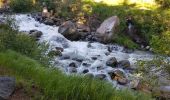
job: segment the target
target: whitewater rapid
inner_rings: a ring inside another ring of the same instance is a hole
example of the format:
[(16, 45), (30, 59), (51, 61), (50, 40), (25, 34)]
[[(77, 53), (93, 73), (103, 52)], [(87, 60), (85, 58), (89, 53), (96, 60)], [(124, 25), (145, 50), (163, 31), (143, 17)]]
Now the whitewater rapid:
[[(49, 26), (34, 20), (30, 15), (15, 15), (14, 17), (19, 30), (20, 31), (29, 33), (30, 30), (37, 30), (42, 32), (43, 34), (40, 39), (39, 42), (45, 42), (49, 43), (50, 47), (49, 50), (55, 49), (55, 47), (60, 47), (64, 49), (62, 53), (62, 57), (56, 57), (55, 60), (56, 67), (60, 68), (62, 70), (67, 74), (70, 74), (68, 66), (70, 63), (74, 62), (78, 65), (76, 74), (82, 74), (83, 70), (87, 69), (90, 71), (87, 73), (91, 73), (95, 75), (100, 74), (104, 74), (107, 76), (107, 80), (114, 84), (115, 87), (118, 84), (113, 80), (109, 78), (108, 71), (109, 71), (118, 69), (123, 71), (126, 75), (126, 77), (130, 77), (132, 75), (129, 73), (124, 71), (123, 69), (119, 68), (113, 68), (109, 66), (106, 65), (106, 61), (111, 57), (115, 57), (118, 61), (125, 60), (129, 60), (131, 64), (132, 67), (135, 67), (135, 62), (138, 60), (150, 60), (153, 56), (153, 55), (147, 52), (141, 51), (135, 51), (132, 53), (127, 53), (123, 52), (124, 47), (117, 45), (105, 45), (97, 42), (91, 43), (87, 41), (71, 41), (67, 39), (62, 35), (58, 32), (58, 27), (56, 26)], [(108, 46), (112, 47), (112, 51), (108, 53)], [(81, 59), (82, 61), (83, 62), (78, 62), (74, 59)], [(97, 70), (97, 66), (102, 66), (102, 68)], [(83, 65), (83, 63), (85, 63), (89, 65), (89, 67)], [(96, 60), (92, 59), (92, 57), (96, 57), (97, 58)], [(63, 59), (69, 56), (71, 58), (67, 59)], [(109, 54), (109, 55), (106, 54), (110, 53)]]

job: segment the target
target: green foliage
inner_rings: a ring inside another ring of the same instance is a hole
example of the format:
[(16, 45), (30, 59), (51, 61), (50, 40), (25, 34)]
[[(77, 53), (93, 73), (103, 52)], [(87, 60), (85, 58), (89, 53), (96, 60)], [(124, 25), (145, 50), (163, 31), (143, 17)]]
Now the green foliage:
[(170, 72), (170, 60), (166, 59), (168, 58), (162, 57), (159, 56), (155, 57), (151, 60), (147, 61), (138, 61), (137, 64), (137, 69), (136, 73), (140, 74), (141, 77), (140, 77), (142, 81), (148, 84), (152, 87), (156, 87), (168, 84), (170, 83), (166, 83), (166, 81), (161, 83), (160, 80), (160, 75), (161, 77), (163, 73), (165, 75), (163, 76), (164, 78), (169, 80)]
[(162, 8), (170, 8), (170, 0), (154, 0), (159, 4), (160, 4)]
[(169, 46), (170, 40), (170, 31), (166, 31), (168, 32), (161, 33), (163, 34), (159, 36), (153, 36), (151, 40), (151, 44), (154, 52), (161, 54), (167, 55), (170, 56), (170, 44)]
[(140, 47), (135, 43), (128, 37), (122, 34), (117, 35), (119, 36), (113, 41), (115, 42), (126, 47), (132, 49), (136, 49)]
[(68, 76), (53, 68), (46, 68), (41, 65), (34, 60), (31, 59), (12, 51), (5, 51), (7, 52), (0, 53), (0, 66), (3, 66), (13, 71), (15, 76), (21, 76), (22, 78), (32, 80), (37, 85), (41, 88), (44, 96), (43, 100), (93, 100), (148, 100), (152, 99), (148, 96), (140, 93), (135, 92), (135, 93), (128, 90), (117, 91), (114, 89), (110, 87), (113, 87), (109, 84), (103, 81), (97, 80), (93, 80), (89, 78), (85, 78), (76, 76)]
[(31, 11), (33, 7), (33, 3), (32, 0), (10, 0), (10, 6), (14, 12), (18, 12), (16, 13), (23, 12), (30, 12)]
[(41, 45), (36, 42), (35, 39), (34, 39), (23, 33), (21, 33), (17, 31), (12, 29), (10, 26), (6, 25), (0, 25), (0, 47), (1, 47), (0, 51), (4, 51), (10, 49), (20, 53), (28, 56), (37, 60), (46, 65), (49, 65), (49, 62), (50, 58), (44, 55), (48, 48), (48, 45), (41, 44)]

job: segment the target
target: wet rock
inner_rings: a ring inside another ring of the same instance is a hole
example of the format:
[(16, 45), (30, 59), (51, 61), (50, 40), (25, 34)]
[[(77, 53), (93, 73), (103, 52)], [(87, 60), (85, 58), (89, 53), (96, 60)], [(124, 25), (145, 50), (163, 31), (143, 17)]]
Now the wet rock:
[(114, 57), (109, 58), (106, 62), (106, 64), (107, 66), (116, 67), (117, 61), (118, 60)]
[(107, 56), (111, 54), (108, 52), (105, 53), (106, 57)]
[(111, 79), (114, 80), (115, 80), (119, 83), (117, 84), (124, 85), (128, 83), (128, 81), (125, 76), (124, 72), (123, 72), (119, 70), (114, 70), (116, 71), (111, 71), (107, 73), (109, 74)]
[(43, 33), (41, 31), (35, 30), (31, 30), (29, 33), (31, 37), (35, 38), (36, 39), (40, 38), (41, 37)]
[(55, 47), (56, 50), (63, 52), (65, 50), (63, 48), (59, 47)]
[(61, 19), (53, 17), (52, 19), (54, 22), (56, 26), (60, 26), (62, 21), (61, 20)]
[(43, 19), (41, 15), (42, 15), (41, 12), (39, 13), (32, 13), (31, 16), (32, 17), (37, 21), (40, 21), (40, 23)]
[(53, 38), (52, 36), (50, 40), (53, 41), (57, 42), (57, 43), (62, 45), (63, 48), (68, 48), (69, 46), (69, 44), (66, 38), (57, 36), (54, 36)]
[(55, 24), (53, 20), (49, 18), (46, 18), (44, 22), (44, 24), (49, 25), (54, 25)]
[(125, 78), (117, 78), (117, 80), (118, 84), (122, 85), (126, 85), (128, 82), (129, 81)]
[(117, 16), (113, 16), (105, 20), (97, 30), (96, 32), (98, 37), (102, 40), (100, 41), (106, 43), (111, 42), (114, 37), (115, 33), (118, 32), (118, 28), (119, 24), (120, 24), (119, 19)]
[(115, 70), (114, 73), (116, 77), (125, 78), (126, 77), (123, 71), (119, 70)]
[(94, 77), (101, 80), (104, 80), (106, 77), (106, 75), (104, 74), (98, 74)]
[(64, 22), (62, 25), (59, 26), (58, 32), (65, 36), (67, 39), (75, 41), (73, 40), (78, 40), (81, 38), (81, 34), (79, 33), (78, 32), (76, 26), (73, 22), (69, 21)]
[(92, 60), (97, 60), (97, 57), (91, 57)]
[(76, 63), (74, 62), (73, 62), (69, 64), (69, 67), (72, 67), (77, 68), (78, 67)]
[(122, 52), (127, 53), (133, 53), (135, 51), (132, 49), (124, 48)]
[(88, 71), (90, 70), (87, 69), (83, 70), (83, 74), (90, 72)]
[(78, 62), (82, 62), (84, 60), (80, 58), (74, 58), (71, 60), (74, 60)]
[(82, 66), (87, 67), (89, 67), (91, 65), (85, 62), (84, 63), (83, 61)]
[(74, 67), (69, 67), (69, 72), (72, 73), (77, 73), (77, 69)]
[(130, 67), (130, 62), (127, 60), (123, 60), (118, 62), (118, 67), (120, 67), (125, 69)]
[(1, 100), (6, 99), (4, 100), (9, 99), (10, 96), (13, 92), (15, 88), (15, 79), (11, 77), (0, 77), (0, 99), (3, 99)]

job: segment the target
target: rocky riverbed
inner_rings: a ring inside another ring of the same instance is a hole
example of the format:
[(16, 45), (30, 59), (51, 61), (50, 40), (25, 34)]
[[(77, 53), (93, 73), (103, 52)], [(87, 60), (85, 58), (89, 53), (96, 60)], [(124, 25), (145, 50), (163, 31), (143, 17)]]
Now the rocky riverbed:
[(135, 64), (136, 60), (150, 60), (153, 56), (151, 53), (147, 52), (139, 51), (135, 51), (128, 53), (126, 49), (123, 47), (118, 45), (108, 44), (109, 45), (102, 44), (98, 42), (86, 41), (71, 41), (65, 38), (62, 34), (58, 33), (58, 27), (56, 26), (52, 26), (46, 25), (37, 21), (29, 15), (14, 15), (15, 19), (18, 26), (19, 31), (25, 32), (26, 33), (32, 36), (36, 37), (39, 42), (43, 42), (45, 41), (50, 44), (49, 52), (53, 51), (54, 52), (60, 52), (60, 55), (56, 56), (54, 61), (53, 62), (55, 65), (57, 67), (67, 74), (77, 74), (90, 77), (108, 81), (113, 84), (114, 87), (119, 88), (125, 87), (130, 88), (134, 88), (137, 86), (138, 82), (138, 77), (132, 74), (134, 74), (134, 70), (136, 69)]

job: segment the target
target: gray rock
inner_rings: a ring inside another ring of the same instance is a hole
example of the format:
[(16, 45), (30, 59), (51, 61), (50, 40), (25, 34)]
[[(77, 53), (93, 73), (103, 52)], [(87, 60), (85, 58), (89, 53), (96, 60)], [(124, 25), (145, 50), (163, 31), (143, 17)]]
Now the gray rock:
[(70, 73), (77, 73), (77, 69), (74, 67), (69, 67), (69, 69), (68, 69)]
[(72, 40), (79, 40), (81, 38), (81, 34), (79, 33), (78, 32), (76, 26), (73, 22), (69, 21), (64, 22), (62, 25), (59, 26), (58, 32), (65, 36), (67, 39)]
[(106, 62), (106, 64), (107, 66), (116, 67), (117, 61), (118, 60), (114, 57), (109, 58)]
[(15, 88), (15, 78), (9, 77), (0, 77), (0, 98), (4, 99), (8, 99), (9, 97), (13, 92)]
[(117, 78), (117, 80), (118, 84), (123, 85), (127, 84), (128, 82), (129, 81), (125, 78)]
[(118, 67), (121, 67), (125, 69), (130, 67), (130, 62), (127, 60), (123, 60), (118, 62)]
[(101, 42), (107, 43), (111, 41), (114, 37), (115, 33), (118, 32), (118, 28), (119, 24), (120, 24), (119, 19), (117, 16), (113, 16), (105, 20), (97, 30), (96, 32), (98, 37), (101, 39)]
[(125, 78), (126, 77), (123, 71), (117, 69), (117, 70), (114, 71), (114, 73), (116, 77)]
[(87, 70), (86, 68), (85, 71), (84, 69), (82, 73), (84, 74), (89, 72), (88, 68)]
[(49, 18), (46, 18), (44, 22), (44, 24), (49, 25), (54, 25), (55, 24), (53, 20)]
[(29, 33), (31, 37), (35, 38), (36, 39), (40, 38), (41, 37), (43, 33), (41, 31), (35, 30), (31, 30)]
[(76, 63), (74, 62), (73, 62), (69, 64), (69, 67), (72, 67), (77, 68), (78, 67)]
[(62, 37), (55, 36), (50, 39), (60, 44), (62, 44), (63, 49), (64, 48), (68, 48), (69, 46), (69, 44), (66, 38)]

